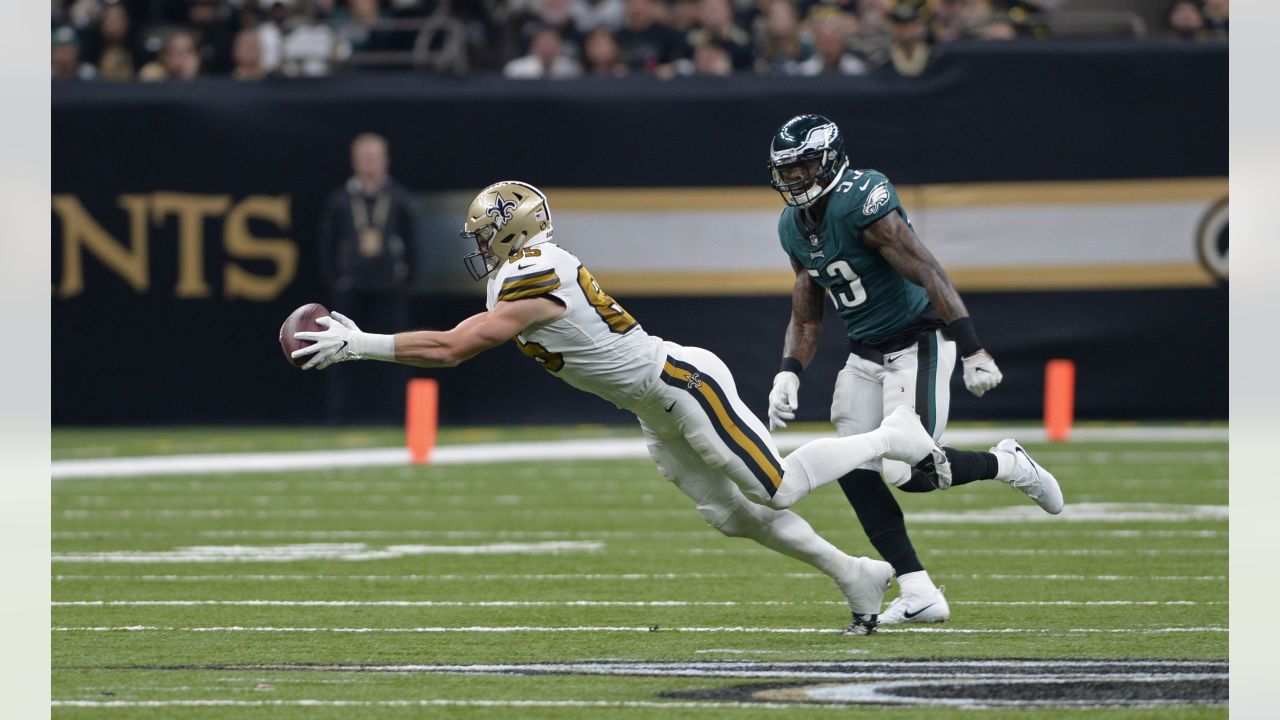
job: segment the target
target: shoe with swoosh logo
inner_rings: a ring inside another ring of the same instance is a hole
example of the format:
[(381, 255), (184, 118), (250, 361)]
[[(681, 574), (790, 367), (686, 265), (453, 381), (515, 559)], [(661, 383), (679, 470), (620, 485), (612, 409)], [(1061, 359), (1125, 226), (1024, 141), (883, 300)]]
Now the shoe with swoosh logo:
[(879, 618), (879, 624), (931, 623), (946, 622), (950, 616), (949, 605), (944, 595), (943, 588), (939, 587), (931, 594), (922, 595), (910, 594), (903, 594), (891, 602)]
[(1021, 445), (1012, 439), (1005, 439), (989, 450), (993, 453), (1006, 453), (1013, 456), (1013, 468), (1008, 477), (998, 478), (1025, 494), (1037, 503), (1042, 509), (1051, 514), (1060, 514), (1064, 506), (1062, 491), (1055, 477), (1033, 460)]

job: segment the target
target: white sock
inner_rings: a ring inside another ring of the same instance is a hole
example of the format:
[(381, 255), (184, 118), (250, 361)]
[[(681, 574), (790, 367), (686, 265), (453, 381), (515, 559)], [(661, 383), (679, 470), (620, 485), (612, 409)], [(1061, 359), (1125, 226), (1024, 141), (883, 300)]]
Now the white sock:
[(897, 576), (901, 594), (924, 595), (932, 594), (936, 589), (936, 587), (928, 575), (927, 571), (922, 570)]
[(803, 445), (785, 458), (783, 463), (784, 473), (783, 482), (773, 499), (779, 507), (788, 507), (814, 490), (837, 480), (860, 466), (879, 458), (889, 449), (887, 435), (881, 429), (870, 432), (841, 438), (822, 438)]
[(993, 453), (997, 461), (997, 471), (995, 479), (1004, 481), (1008, 479), (1012, 472), (1015, 466), (1015, 456), (1011, 453), (1001, 451), (997, 451)]
[(770, 549), (809, 564), (837, 581), (848, 573), (847, 555), (817, 533), (805, 519), (790, 510), (774, 510), (761, 505), (747, 504), (734, 518), (743, 534)]

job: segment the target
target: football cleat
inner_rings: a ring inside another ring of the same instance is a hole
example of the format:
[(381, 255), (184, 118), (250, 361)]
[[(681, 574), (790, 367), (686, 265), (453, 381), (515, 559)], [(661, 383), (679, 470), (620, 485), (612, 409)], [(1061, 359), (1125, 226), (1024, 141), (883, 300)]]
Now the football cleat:
[(846, 635), (866, 635), (872, 633), (877, 623), (877, 619), (884, 595), (890, 585), (894, 572), (892, 565), (886, 562), (864, 557), (851, 557), (852, 570), (840, 586), (846, 596), (853, 618), (851, 623), (842, 633)]
[(943, 450), (925, 429), (914, 411), (906, 406), (899, 406), (883, 420), (880, 429), (884, 430), (888, 440), (889, 449), (885, 452), (884, 457), (914, 465), (926, 459), (931, 461), (932, 469), (937, 478), (937, 486), (941, 488), (949, 487), (951, 483), (951, 472), (948, 460)]
[(1051, 514), (1060, 514), (1065, 504), (1060, 487), (1055, 477), (1032, 459), (1022, 446), (1013, 439), (1005, 439), (989, 450), (993, 453), (1003, 452), (1012, 455), (1014, 462), (1013, 469), (1007, 478), (1000, 479), (1025, 494), (1037, 503), (1042, 509)]
[(950, 616), (949, 605), (943, 592), (944, 588), (938, 587), (931, 594), (925, 595), (903, 594), (891, 602), (878, 619), (879, 624), (930, 623), (946, 622)]

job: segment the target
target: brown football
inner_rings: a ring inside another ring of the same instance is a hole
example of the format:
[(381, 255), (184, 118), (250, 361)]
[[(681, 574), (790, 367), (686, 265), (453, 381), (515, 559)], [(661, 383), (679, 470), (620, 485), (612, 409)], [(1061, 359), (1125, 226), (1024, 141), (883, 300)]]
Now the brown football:
[(326, 316), (330, 313), (324, 306), (318, 303), (308, 303), (298, 308), (290, 314), (281, 327), (279, 337), (279, 341), (286, 358), (291, 364), (300, 367), (311, 359), (310, 355), (299, 358), (292, 358), (292, 352), (312, 344), (310, 341), (300, 341), (294, 338), (295, 333), (304, 331), (315, 332), (323, 332), (325, 328), (316, 323), (317, 318)]

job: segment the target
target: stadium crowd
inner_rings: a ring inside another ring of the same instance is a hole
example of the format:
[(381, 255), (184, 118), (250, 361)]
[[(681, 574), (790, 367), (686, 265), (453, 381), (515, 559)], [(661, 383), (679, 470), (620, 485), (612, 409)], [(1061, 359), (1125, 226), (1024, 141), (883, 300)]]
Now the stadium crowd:
[[(795, 75), (892, 73), (919, 76), (945, 44), (957, 40), (1005, 40), (1048, 37), (1050, 29), (1043, 19), (1064, 0), (52, 0), (52, 77), (56, 80), (185, 80), (205, 76), (228, 76), (245, 81), (275, 76), (312, 77), (350, 70), (408, 68), (443, 73), (500, 72), (511, 78), (557, 78), (646, 74), (667, 78), (682, 75), (723, 75), (748, 72)], [(1168, 36), (1190, 41), (1226, 39), (1230, 0), (1177, 0), (1167, 11)]]

